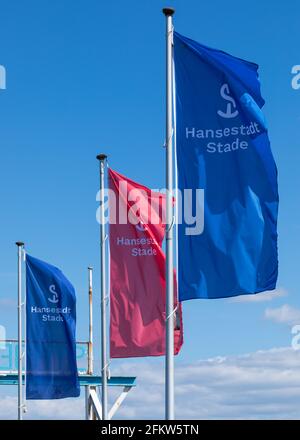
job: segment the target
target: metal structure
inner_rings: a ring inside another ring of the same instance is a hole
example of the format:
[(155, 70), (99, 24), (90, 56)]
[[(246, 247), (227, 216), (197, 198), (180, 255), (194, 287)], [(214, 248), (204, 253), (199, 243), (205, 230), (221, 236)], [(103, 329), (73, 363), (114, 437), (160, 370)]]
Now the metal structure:
[(24, 407), (23, 402), (22, 376), (23, 368), (23, 359), (24, 355), (22, 347), (22, 343), (23, 339), (22, 332), (23, 325), (22, 318), (22, 313), (24, 302), (23, 304), (22, 291), (22, 252), (24, 248), (24, 242), (16, 242), (18, 249), (18, 303), (17, 301), (18, 307), (18, 420), (22, 420)]
[[(93, 375), (94, 366), (93, 363), (94, 359), (93, 348), (93, 269), (90, 267), (88, 267), (88, 285), (89, 307), (89, 330), (88, 353), (88, 357), (87, 374), (91, 376)], [(91, 402), (91, 391), (96, 390), (95, 386), (87, 385), (85, 387), (85, 400), (86, 416), (86, 420), (94, 420), (95, 416)]]
[[(88, 404), (91, 407), (94, 414), (94, 418), (97, 420), (102, 420), (102, 407), (101, 402), (98, 397), (97, 388), (102, 385), (102, 376), (80, 375), (79, 380), (80, 386), (88, 387), (90, 388), (90, 392)], [(108, 411), (107, 420), (111, 420), (116, 413), (119, 408), (131, 389), (136, 386), (136, 377), (122, 377), (116, 376), (108, 379), (107, 385), (111, 387), (122, 387), (123, 389), (121, 393), (115, 401), (110, 410)], [(8, 373), (0, 373), (0, 385), (19, 385), (19, 379), (18, 374)], [(26, 376), (22, 375), (22, 380), (21, 385), (25, 383), (25, 377)]]
[(106, 420), (108, 417), (108, 404), (107, 385), (108, 371), (107, 348), (107, 325), (106, 320), (107, 304), (106, 281), (106, 252), (105, 248), (106, 236), (105, 228), (104, 205), (104, 189), (105, 191), (104, 176), (105, 164), (107, 157), (105, 154), (100, 154), (96, 157), (99, 161), (100, 170), (100, 254), (101, 284), (101, 364), (102, 386), (102, 420)]
[(173, 8), (164, 8), (163, 12), (166, 18), (166, 191), (167, 189), (166, 200), (166, 351), (165, 374), (165, 418), (172, 421), (175, 417), (174, 404), (174, 316), (175, 312), (174, 307), (174, 283), (173, 272), (174, 268), (173, 255), (173, 228), (174, 224), (173, 203), (173, 98), (173, 26), (172, 17), (175, 11)]
[[(0, 374), (18, 374), (18, 339), (4, 339), (0, 341)], [(88, 347), (89, 343), (86, 341), (78, 341), (76, 344), (76, 355), (77, 359), (78, 371), (80, 376), (88, 373)], [(22, 348), (24, 352), (25, 342), (23, 339), (22, 344)], [(23, 369), (23, 375), (25, 370)]]
[[(106, 301), (105, 272), (106, 268), (105, 261), (105, 236), (102, 230), (101, 237), (101, 267), (102, 271), (101, 284), (101, 314), (103, 319), (102, 324), (101, 344), (102, 364), (102, 374), (99, 376), (94, 375), (93, 334), (93, 297), (92, 268), (88, 268), (89, 321), (89, 338), (88, 342), (78, 342), (76, 346), (84, 353), (87, 353), (87, 366), (83, 370), (79, 368), (79, 385), (85, 388), (85, 418), (88, 420), (111, 420), (132, 388), (136, 386), (136, 377), (108, 377), (107, 373), (108, 367), (106, 355)], [(8, 363), (4, 369), (1, 363), (1, 351), (0, 354), (0, 385), (14, 385), (18, 387), (18, 419), (22, 420), (25, 406), (23, 402), (23, 386), (26, 380), (26, 375), (23, 366), (23, 362), (24, 352), (23, 347), (25, 344), (22, 329), (23, 322), (22, 321), (24, 301), (22, 295), (22, 255), (24, 247), (24, 242), (17, 242), (18, 250), (18, 340), (0, 340), (1, 347), (8, 347), (9, 356), (7, 353), (3, 356)], [(107, 392), (107, 387), (121, 387), (122, 391), (116, 399), (110, 409), (108, 409)], [(101, 178), (101, 188), (104, 189), (104, 162), (103, 164)], [(102, 388), (102, 395), (100, 401), (97, 391), (98, 388)], [(17, 352), (17, 361), (14, 360)], [(104, 190), (102, 196), (104, 201)], [(105, 387), (103, 393), (103, 383)]]

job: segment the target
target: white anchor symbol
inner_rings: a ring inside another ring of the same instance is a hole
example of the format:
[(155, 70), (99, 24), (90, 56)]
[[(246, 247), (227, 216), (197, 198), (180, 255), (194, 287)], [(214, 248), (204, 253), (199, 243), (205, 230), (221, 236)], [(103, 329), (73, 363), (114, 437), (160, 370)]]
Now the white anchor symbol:
[(59, 301), (58, 296), (58, 294), (55, 289), (56, 289), (55, 285), (51, 285), (50, 287), (49, 285), (49, 290), (52, 294), (53, 295), (52, 298), (48, 298), (49, 302), (54, 303), (54, 304), (58, 302)]
[(221, 95), (224, 100), (229, 101), (227, 105), (226, 112), (224, 112), (220, 110), (217, 112), (219, 116), (229, 119), (230, 118), (234, 118), (239, 114), (238, 110), (232, 111), (237, 107), (236, 103), (234, 99), (230, 94), (230, 90), (228, 84), (224, 83), (226, 84), (223, 84), (220, 90)]

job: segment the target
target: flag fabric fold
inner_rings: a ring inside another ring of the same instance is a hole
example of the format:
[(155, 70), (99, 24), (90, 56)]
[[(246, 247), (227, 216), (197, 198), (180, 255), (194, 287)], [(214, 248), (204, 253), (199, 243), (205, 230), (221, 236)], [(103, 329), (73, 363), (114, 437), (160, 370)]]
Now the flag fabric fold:
[[(165, 196), (160, 193), (154, 192), (109, 168), (109, 197), (110, 219), (109, 233), (110, 243), (110, 354), (112, 358), (159, 356), (165, 354), (165, 322), (166, 318), (165, 267), (165, 256), (162, 249), (162, 244), (165, 231), (165, 225), (163, 221), (165, 213)], [(174, 299), (177, 310), (174, 316), (174, 354), (178, 353), (183, 342), (182, 329), (181, 308), (177, 301), (177, 291), (175, 290)], [(174, 273), (174, 281), (176, 287), (176, 278)]]
[(264, 101), (261, 95), (257, 65), (214, 49), (207, 47), (175, 32), (174, 37), (174, 51), (176, 103), (176, 143), (178, 182), (179, 192), (190, 188), (194, 198), (183, 195), (183, 207), (194, 214), (197, 210), (196, 189), (203, 190), (203, 202), (198, 210), (198, 221), (203, 224), (198, 233), (193, 233), (191, 224), (184, 218), (178, 229), (178, 241), (179, 256), (178, 279), (179, 297), (180, 301), (196, 298), (218, 298), (257, 293), (262, 291), (275, 289), (278, 271), (277, 244), (277, 226), (278, 204), (277, 171), (270, 147), (267, 128), (262, 109)]
[(76, 325), (76, 301), (74, 288), (65, 276), (58, 268), (33, 257), (27, 254), (26, 259), (26, 399), (59, 399), (69, 397), (77, 397), (80, 393), (76, 360), (76, 341), (75, 337)]

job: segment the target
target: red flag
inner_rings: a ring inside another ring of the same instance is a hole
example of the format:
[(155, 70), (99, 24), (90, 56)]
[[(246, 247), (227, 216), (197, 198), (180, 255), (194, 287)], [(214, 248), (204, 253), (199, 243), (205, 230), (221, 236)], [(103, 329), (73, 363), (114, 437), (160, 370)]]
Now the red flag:
[[(162, 243), (165, 232), (165, 198), (163, 194), (154, 192), (114, 171), (109, 168), (109, 182), (110, 192), (109, 196), (110, 216), (110, 339), (110, 354), (112, 358), (159, 356), (165, 354), (166, 285), (165, 278), (165, 256), (162, 250)], [(181, 306), (177, 302), (177, 294), (175, 288), (174, 302), (177, 309), (174, 315), (174, 353), (178, 354), (183, 343)], [(174, 279), (176, 287), (176, 277), (174, 271)]]

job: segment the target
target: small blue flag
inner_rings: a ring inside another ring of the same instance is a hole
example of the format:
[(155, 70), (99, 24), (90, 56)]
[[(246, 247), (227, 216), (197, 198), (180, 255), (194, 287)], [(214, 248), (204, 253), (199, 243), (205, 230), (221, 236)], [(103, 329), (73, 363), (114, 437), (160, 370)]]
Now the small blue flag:
[(74, 288), (64, 275), (58, 268), (32, 257), (27, 254), (26, 259), (26, 381), (26, 399), (59, 399), (69, 397), (78, 397), (80, 393), (76, 360), (76, 341), (75, 337), (76, 323), (76, 301)]
[(178, 178), (178, 187), (182, 194), (183, 205), (182, 222), (178, 227), (178, 277), (179, 297), (181, 301), (196, 298), (221, 298), (275, 289), (278, 271), (277, 248), (277, 224), (278, 204), (277, 169), (271, 152), (266, 123), (261, 109), (265, 103), (260, 92), (257, 65), (222, 52), (202, 45), (175, 32), (174, 43), (176, 97), (176, 143)]

